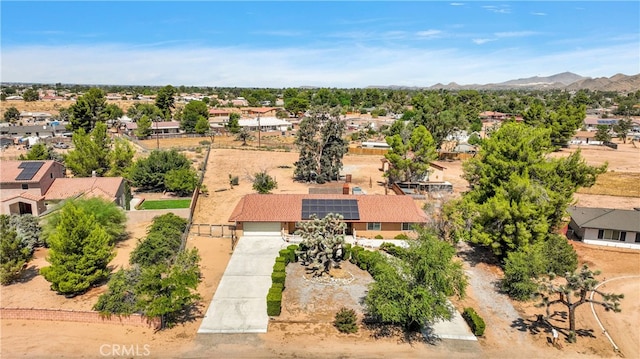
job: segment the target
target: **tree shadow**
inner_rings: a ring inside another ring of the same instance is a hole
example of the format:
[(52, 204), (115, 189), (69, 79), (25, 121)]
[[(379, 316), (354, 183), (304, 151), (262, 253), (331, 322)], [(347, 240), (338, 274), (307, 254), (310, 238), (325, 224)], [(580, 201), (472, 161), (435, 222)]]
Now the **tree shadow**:
[(514, 320), (510, 326), (522, 332), (529, 332), (529, 334), (536, 335), (542, 333), (551, 333), (551, 326), (549, 322), (545, 320), (542, 315), (537, 315), (535, 320), (530, 319), (520, 318)]
[[(557, 326), (548, 321), (542, 314), (537, 314), (535, 320), (531, 319), (519, 318), (513, 321), (510, 326), (515, 329), (522, 332), (527, 332), (532, 335), (536, 335), (542, 333), (548, 334), (547, 339), (548, 344), (552, 344), (553, 342), (551, 334), (554, 327), (559, 334), (563, 336), (565, 342), (570, 343), (570, 332), (569, 328)], [(556, 311), (548, 318), (565, 323), (568, 321), (568, 313), (565, 311)], [(578, 329), (575, 331), (577, 336), (582, 337), (596, 338), (592, 329)]]
[(482, 263), (491, 264), (495, 265), (500, 266), (500, 260), (488, 247), (477, 245), (470, 243), (459, 243), (457, 247), (458, 249), (457, 255), (466, 261), (471, 267), (475, 267), (477, 264)]
[(204, 315), (203, 311), (204, 307), (203, 303), (200, 301), (192, 305), (186, 307), (182, 310), (176, 313), (172, 317), (172, 319), (175, 324), (181, 324), (189, 322), (193, 322), (202, 318)]
[(432, 345), (436, 344), (441, 340), (434, 334), (431, 325), (421, 329), (415, 328), (417, 330), (408, 329), (400, 325), (387, 323), (383, 323), (372, 317), (365, 315), (365, 317), (362, 321), (363, 326), (372, 333), (371, 337), (375, 339), (386, 338), (396, 338), (399, 343), (408, 344), (412, 347), (416, 343), (424, 343)]
[(39, 270), (35, 265), (31, 265), (21, 271), (19, 277), (13, 282), (16, 283), (26, 283), (30, 281), (34, 278), (39, 275)]

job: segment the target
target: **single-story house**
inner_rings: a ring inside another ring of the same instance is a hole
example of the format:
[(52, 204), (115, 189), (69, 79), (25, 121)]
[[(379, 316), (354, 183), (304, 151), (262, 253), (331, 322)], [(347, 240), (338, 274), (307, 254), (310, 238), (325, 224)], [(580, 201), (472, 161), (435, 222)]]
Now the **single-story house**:
[(258, 131), (258, 127), (262, 131), (266, 132), (271, 131), (286, 131), (293, 126), (291, 122), (273, 117), (257, 117), (252, 119), (240, 119), (239, 124), (241, 128), (246, 129), (250, 131)]
[(427, 216), (412, 198), (407, 196), (385, 195), (312, 194), (250, 194), (241, 198), (230, 216), (229, 221), (235, 223), (237, 229), (242, 231), (244, 235), (258, 235), (277, 236), (294, 233), (298, 222), (309, 220), (312, 214), (322, 217), (329, 213), (338, 213), (342, 214), (347, 225), (345, 234), (352, 235), (357, 231), (357, 237), (373, 238), (379, 234), (386, 238), (392, 238), (398, 234), (412, 230), (412, 225), (428, 222)]
[[(158, 134), (162, 135), (163, 134), (175, 134), (180, 133), (180, 122), (176, 121), (159, 121), (157, 122), (152, 122), (151, 127), (152, 135)], [(127, 122), (126, 125), (126, 133), (131, 136), (135, 134), (135, 130), (138, 128), (137, 123), (133, 122)]]
[(640, 249), (640, 210), (628, 210), (604, 208), (592, 208), (571, 206), (568, 209), (571, 219), (569, 227), (568, 235), (574, 235), (585, 243), (590, 244)]
[(595, 132), (591, 131), (576, 131), (571, 141), (569, 142), (572, 144), (601, 144), (601, 141), (595, 141)]
[(126, 208), (125, 182), (123, 177), (85, 177), (83, 178), (57, 178), (50, 187), (44, 196), (47, 202), (51, 202), (62, 201), (71, 198), (83, 197), (88, 198), (98, 197), (113, 202), (120, 207)]

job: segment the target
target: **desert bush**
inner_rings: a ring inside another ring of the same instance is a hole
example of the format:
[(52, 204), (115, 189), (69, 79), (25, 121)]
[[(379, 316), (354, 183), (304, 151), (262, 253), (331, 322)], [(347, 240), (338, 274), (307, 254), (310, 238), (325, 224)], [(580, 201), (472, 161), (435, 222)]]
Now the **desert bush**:
[(343, 307), (337, 312), (335, 316), (334, 325), (340, 332), (345, 333), (356, 333), (358, 330), (357, 320), (357, 316), (354, 310)]
[(394, 239), (403, 240), (407, 240), (409, 239), (408, 235), (407, 235), (403, 233), (399, 234), (394, 237)]
[(468, 307), (464, 309), (464, 311), (462, 315), (465, 320), (468, 324), (475, 336), (483, 336), (485, 329), (485, 323), (483, 319), (477, 314), (473, 308)]
[(377, 235), (373, 238), (378, 239), (383, 239), (384, 237), (380, 234)]

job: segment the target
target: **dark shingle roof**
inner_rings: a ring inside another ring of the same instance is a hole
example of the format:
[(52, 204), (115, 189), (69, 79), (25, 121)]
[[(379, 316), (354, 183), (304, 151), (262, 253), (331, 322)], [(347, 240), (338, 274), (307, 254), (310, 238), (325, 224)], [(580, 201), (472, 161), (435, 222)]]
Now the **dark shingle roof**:
[(567, 209), (575, 223), (580, 227), (603, 229), (608, 229), (626, 231), (640, 232), (640, 211), (603, 208), (596, 208), (578, 207), (574, 206)]

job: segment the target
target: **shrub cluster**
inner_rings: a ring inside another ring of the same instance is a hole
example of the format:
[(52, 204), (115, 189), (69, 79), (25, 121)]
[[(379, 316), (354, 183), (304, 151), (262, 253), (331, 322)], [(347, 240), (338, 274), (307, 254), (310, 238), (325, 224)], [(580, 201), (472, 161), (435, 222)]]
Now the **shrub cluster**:
[(344, 333), (356, 333), (358, 330), (357, 322), (357, 318), (356, 314), (354, 310), (343, 307), (335, 314), (334, 326), (341, 332)]
[(367, 250), (359, 246), (354, 246), (351, 250), (351, 257), (350, 261), (358, 266), (360, 269), (368, 271), (375, 280), (377, 276), (386, 271), (390, 271), (395, 272), (392, 266), (388, 263), (380, 252)]
[(483, 336), (485, 329), (485, 323), (483, 319), (477, 314), (473, 308), (469, 307), (464, 309), (464, 311), (462, 315), (470, 327), (475, 336)]
[(406, 255), (406, 250), (403, 248), (387, 242), (385, 242), (380, 245), (380, 249), (385, 252), (395, 257), (402, 258)]
[(267, 314), (270, 316), (277, 316), (281, 314), (282, 291), (284, 290), (286, 278), (286, 265), (296, 261), (295, 251), (298, 249), (298, 245), (289, 245), (286, 249), (280, 250), (279, 255), (275, 260), (271, 277), (272, 279), (272, 285), (269, 290), (266, 297), (267, 305)]
[(174, 257), (179, 250), (181, 245), (181, 237), (186, 227), (188, 221), (171, 213), (160, 216), (155, 217), (153, 222), (148, 229), (146, 238), (140, 241), (137, 246), (132, 252), (130, 256), (130, 263), (144, 266), (148, 266), (166, 261)]

